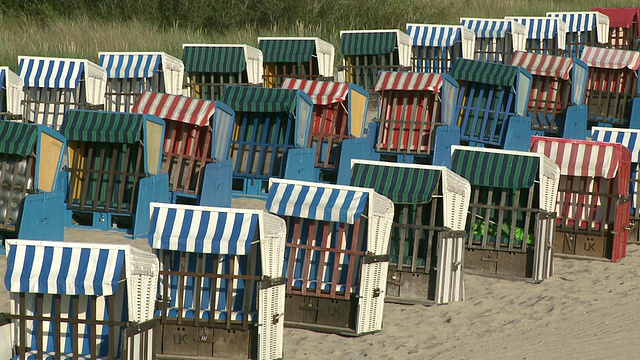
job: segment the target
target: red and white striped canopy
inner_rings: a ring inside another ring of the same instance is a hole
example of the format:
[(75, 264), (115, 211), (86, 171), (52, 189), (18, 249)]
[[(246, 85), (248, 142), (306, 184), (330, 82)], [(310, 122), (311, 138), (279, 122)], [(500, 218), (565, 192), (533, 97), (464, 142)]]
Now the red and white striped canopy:
[(166, 120), (178, 121), (203, 127), (208, 125), (215, 111), (215, 103), (212, 101), (199, 99), (177, 95), (173, 95), (154, 92), (143, 92), (131, 110), (134, 113), (140, 113), (154, 115)]
[(523, 52), (515, 52), (510, 65), (523, 67), (533, 75), (552, 77), (557, 77), (568, 81), (573, 65), (573, 60), (570, 58), (558, 56), (546, 55)]
[(609, 69), (619, 69), (628, 68), (631, 70), (637, 70), (640, 65), (640, 52), (636, 51), (615, 49), (600, 48), (585, 46), (580, 59), (585, 62), (589, 67), (593, 67)]
[(439, 92), (443, 82), (441, 74), (407, 72), (394, 72), (384, 71), (380, 73), (374, 89), (377, 92), (385, 90), (402, 90), (425, 91)]
[(281, 88), (286, 89), (298, 89), (304, 91), (309, 97), (315, 105), (326, 105), (345, 101), (348, 94), (349, 85), (345, 83), (326, 81), (306, 80), (287, 78), (283, 82)]
[(560, 168), (561, 175), (593, 177), (603, 177), (609, 179), (615, 178), (619, 166), (621, 149), (622, 145), (615, 143), (610, 143), (582, 140), (575, 140), (534, 136), (532, 136), (530, 151), (544, 154), (557, 164)]

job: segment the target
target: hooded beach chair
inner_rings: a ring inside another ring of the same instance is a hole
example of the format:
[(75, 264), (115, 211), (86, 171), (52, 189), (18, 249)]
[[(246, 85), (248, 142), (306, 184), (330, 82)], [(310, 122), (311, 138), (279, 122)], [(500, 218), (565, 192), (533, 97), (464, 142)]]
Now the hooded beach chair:
[(24, 93), (24, 81), (7, 67), (0, 67), (0, 120), (6, 120), (21, 121), (22, 119), (24, 106), (23, 107)]
[(141, 94), (145, 91), (151, 91), (177, 95), (182, 94), (182, 89), (184, 74), (184, 66), (181, 60), (162, 52), (99, 52), (99, 64), (107, 71), (107, 78), (105, 106), (105, 110), (110, 111), (129, 112)]
[(144, 92), (135, 103), (131, 112), (157, 116), (165, 121), (165, 129), (163, 143), (161, 173), (169, 173), (169, 183), (172, 203), (187, 202), (213, 206), (231, 206), (231, 190), (232, 164), (229, 160), (230, 142), (229, 134), (235, 122), (235, 113), (222, 102), (198, 99), (177, 95), (173, 95), (154, 92)]
[(337, 68), (344, 73), (344, 81), (354, 83), (368, 91), (372, 91), (380, 71), (407, 71), (411, 69), (411, 56), (412, 41), (409, 35), (399, 30), (353, 30), (349, 31), (340, 31), (341, 51), (343, 55), (343, 64)]
[(160, 260), (159, 306), (155, 314), (160, 323), (157, 345), (158, 354), (172, 358), (279, 359), (283, 358), (283, 332), (285, 297), (285, 280), (281, 277), (284, 258), (286, 229), (283, 220), (262, 210), (250, 210), (152, 203), (149, 244)]
[(24, 89), (25, 95), (23, 121), (33, 123), (47, 125), (55, 130), (59, 129), (64, 117), (65, 111), (69, 109), (79, 109), (100, 110), (104, 109), (107, 78), (106, 71), (98, 65), (83, 59), (66, 59), (42, 57), (19, 56), (19, 68), (18, 72), (24, 83)]
[(532, 75), (532, 83), (527, 115), (532, 118), (531, 129), (550, 135), (560, 136), (564, 138), (587, 139), (587, 123), (588, 111), (585, 99), (588, 69), (585, 63), (578, 59), (558, 56), (537, 54), (521, 52), (516, 52), (510, 64), (524, 68)]
[(117, 245), (18, 240), (7, 240), (9, 247), (7, 258), (7, 272), (3, 282), (10, 294), (11, 312), (0, 316), (5, 321), (0, 331), (7, 338), (0, 338), (0, 345), (10, 345), (12, 359), (130, 359), (155, 360), (154, 337), (156, 322), (153, 318), (154, 302), (157, 287), (159, 263), (155, 255), (126, 245)]
[(567, 26), (565, 49), (565, 56), (578, 59), (584, 46), (598, 46), (603, 47), (607, 45), (609, 41), (609, 18), (605, 15), (599, 12), (593, 11), (587, 12), (547, 12), (545, 16), (560, 18)]
[(448, 166), (450, 158), (450, 145), (460, 144), (460, 129), (456, 123), (457, 117), (455, 113), (458, 93), (458, 84), (450, 76), (443, 74), (404, 72), (390, 72), (384, 71), (380, 73), (374, 90), (379, 97), (380, 113), (377, 121), (371, 123), (368, 135), (375, 144), (375, 149), (383, 160), (395, 162), (417, 162)]
[[(349, 167), (350, 158), (354, 156), (353, 152), (359, 143), (366, 147), (369, 143), (364, 136), (369, 95), (367, 91), (354, 84), (333, 82), (296, 79), (287, 78), (283, 80), (282, 89), (298, 89), (304, 91), (310, 98), (314, 105), (313, 110), (313, 115), (307, 147), (311, 148), (315, 147), (315, 166), (320, 169), (322, 180), (335, 182), (340, 168), (339, 165), (346, 161), (345, 167)], [(343, 147), (347, 139), (355, 139), (354, 146)], [(349, 169), (344, 169), (349, 173)]]
[(470, 272), (501, 277), (525, 279), (535, 282), (541, 282), (553, 274), (553, 248), (555, 212), (555, 202), (561, 170), (548, 158), (538, 153), (480, 148), (476, 147), (455, 146), (452, 150), (452, 160), (451, 169), (469, 181), (471, 185), (471, 199), (466, 224), (467, 234), (464, 266)]
[(589, 68), (587, 85), (586, 98), (589, 114), (589, 123), (628, 128), (640, 128), (640, 83), (638, 79), (638, 69), (640, 65), (640, 52), (636, 51), (589, 47), (585, 46), (580, 59), (585, 62)]
[(350, 336), (357, 336), (381, 330), (388, 265), (387, 251), (393, 218), (393, 202), (371, 189), (355, 187), (275, 179), (270, 179), (270, 188), (266, 204), (267, 211), (286, 219), (287, 235), (283, 275), (286, 279), (285, 326), (301, 328)]
[(559, 18), (553, 17), (505, 17), (505, 19), (514, 21), (524, 25), (527, 29), (527, 35), (525, 51), (538, 54), (564, 56), (566, 52), (566, 42), (567, 24)]
[(197, 44), (183, 44), (183, 58), (186, 74), (186, 95), (196, 98), (210, 100), (220, 100), (227, 85), (246, 85), (261, 86), (263, 82), (263, 54), (259, 49), (246, 45)]
[[(64, 225), (65, 197), (63, 179), (59, 175), (66, 144), (64, 137), (57, 132), (43, 125), (28, 124), (9, 121), (0, 121), (0, 238), (16, 238), (38, 240), (63, 240)], [(0, 239), (0, 251), (4, 250)]]
[(460, 18), (461, 25), (473, 31), (475, 35), (475, 41), (474, 54), (471, 59), (482, 61), (508, 64), (511, 60), (513, 52), (518, 51), (525, 51), (526, 47), (527, 29), (522, 25), (512, 20), (496, 19), (470, 18)]
[(263, 196), (268, 190), (268, 179), (272, 177), (314, 181), (318, 180), (319, 172), (315, 167), (315, 150), (307, 147), (313, 110), (313, 102), (303, 91), (298, 90), (229, 86), (221, 100), (236, 112), (235, 127), (228, 134), (231, 139), (231, 157), (233, 161), (233, 190), (245, 195), (256, 195)]
[(459, 59), (450, 73), (451, 77), (456, 80), (459, 86), (459, 93), (455, 113), (458, 119), (457, 123), (460, 127), (460, 139), (462, 144), (479, 146), (494, 147), (515, 150), (528, 150), (527, 142), (532, 134), (531, 125), (531, 119), (527, 114), (527, 105), (529, 101), (532, 82), (531, 74), (522, 67), (463, 59)]
[(385, 298), (386, 302), (441, 304), (464, 300), (464, 290), (462, 266), (466, 233), (465, 225), (471, 192), (469, 182), (445, 167), (358, 160), (352, 160), (351, 186), (370, 188), (394, 202), (394, 217), (389, 245), (390, 256)]
[(629, 227), (630, 199), (629, 194), (630, 162), (631, 156), (629, 150), (620, 144), (581, 140), (571, 140), (536, 136), (531, 139), (531, 151), (544, 154), (558, 165), (561, 173), (555, 210), (557, 214), (554, 253), (590, 258), (605, 258), (615, 263), (625, 257)]
[(459, 58), (474, 59), (475, 35), (472, 30), (463, 26), (447, 25), (413, 24), (409, 23), (407, 26), (407, 32), (412, 41), (412, 71), (416, 72), (433, 73), (448, 73), (455, 61)]
[(596, 11), (606, 15), (609, 19), (609, 44), (614, 48), (624, 50), (638, 50), (640, 34), (640, 7), (636, 8), (591, 8), (591, 11)]
[(167, 202), (169, 198), (168, 175), (161, 174), (162, 148), (165, 128), (163, 119), (150, 115), (98, 111), (68, 110), (60, 130), (68, 142), (68, 164), (65, 170), (69, 172), (69, 184), (67, 200), (67, 226), (75, 225), (86, 226), (104, 230), (115, 229), (126, 229), (132, 231), (134, 237), (145, 235), (149, 228), (149, 202), (154, 201)]
[(268, 88), (280, 88), (284, 78), (292, 78), (308, 80), (334, 80), (334, 64), (335, 50), (333, 45), (316, 37), (258, 37), (258, 48), (262, 51), (264, 58), (264, 86)]

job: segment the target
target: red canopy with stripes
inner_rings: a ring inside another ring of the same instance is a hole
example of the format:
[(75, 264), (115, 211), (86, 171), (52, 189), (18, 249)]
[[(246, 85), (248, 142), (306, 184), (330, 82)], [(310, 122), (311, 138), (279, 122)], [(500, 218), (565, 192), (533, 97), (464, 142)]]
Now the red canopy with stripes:
[(425, 91), (440, 92), (441, 87), (443, 82), (441, 74), (407, 72), (393, 72), (383, 71), (380, 74), (373, 90), (377, 92), (385, 90), (402, 90)]
[(212, 101), (199, 99), (177, 95), (173, 95), (154, 92), (144, 92), (134, 105), (131, 111), (134, 113), (140, 113), (154, 115), (166, 120), (172, 120), (192, 124), (203, 127), (208, 125), (215, 111), (215, 103)]
[(566, 57), (520, 52), (516, 52), (511, 61), (511, 65), (523, 67), (533, 75), (552, 77), (556, 77), (568, 80), (570, 76), (570, 72), (574, 63), (572, 59)]
[(328, 81), (307, 80), (287, 78), (282, 83), (281, 88), (286, 89), (298, 89), (304, 91), (310, 98), (315, 105), (326, 105), (345, 101), (348, 94), (349, 85), (347, 83), (343, 83)]
[(640, 52), (636, 51), (615, 49), (600, 48), (585, 46), (580, 59), (585, 62), (589, 67), (593, 67), (609, 69), (622, 69), (626, 67), (631, 70), (637, 70), (640, 65)]
[[(640, 8), (592, 8), (591, 11), (597, 11), (606, 15), (609, 17), (610, 24), (608, 25), (612, 28), (630, 28), (634, 20), (640, 20)], [(638, 21), (636, 25), (640, 32), (640, 21)]]

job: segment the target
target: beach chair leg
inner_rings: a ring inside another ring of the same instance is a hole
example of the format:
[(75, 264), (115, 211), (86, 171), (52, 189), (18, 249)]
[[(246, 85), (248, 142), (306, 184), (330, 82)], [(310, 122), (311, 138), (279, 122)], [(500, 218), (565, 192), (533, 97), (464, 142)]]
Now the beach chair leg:
[(451, 145), (460, 145), (460, 128), (456, 125), (450, 125), (448, 126), (440, 126), (436, 128), (435, 141), (433, 155), (433, 165), (444, 166), (450, 166), (451, 162)]
[(586, 140), (588, 135), (587, 129), (588, 109), (588, 105), (577, 105), (573, 106), (569, 106), (567, 109), (565, 121), (563, 129), (563, 138), (581, 140)]

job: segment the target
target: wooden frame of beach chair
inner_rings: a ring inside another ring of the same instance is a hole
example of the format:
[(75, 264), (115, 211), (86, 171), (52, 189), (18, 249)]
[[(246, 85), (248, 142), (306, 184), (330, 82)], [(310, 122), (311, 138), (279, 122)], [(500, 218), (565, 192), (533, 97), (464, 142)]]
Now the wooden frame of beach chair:
[(327, 80), (332, 81), (334, 77), (334, 65), (335, 50), (333, 45), (316, 37), (258, 37), (258, 47), (264, 55), (263, 72), (264, 86), (268, 88), (280, 88), (284, 79), (289, 78), (308, 80)]
[(578, 58), (584, 46), (595, 46), (604, 47), (608, 45), (609, 41), (609, 17), (597, 11), (590, 11), (588, 12), (547, 12), (545, 16), (560, 18), (567, 26), (565, 49), (565, 53), (567, 57)]
[(581, 58), (589, 67), (586, 96), (589, 114), (589, 124), (605, 124), (605, 126), (612, 126), (630, 128), (640, 128), (640, 83), (638, 79), (638, 69), (640, 65), (640, 54), (636, 51), (611, 49), (590, 47), (586, 46), (582, 53)]
[(511, 60), (514, 51), (525, 51), (526, 47), (527, 28), (517, 22), (509, 20), (499, 19), (467, 18), (460, 18), (461, 25), (473, 31), (475, 35), (475, 45), (474, 54), (471, 59), (482, 61), (508, 64)]
[(351, 186), (371, 188), (394, 202), (394, 217), (389, 245), (390, 256), (385, 301), (402, 303), (445, 304), (456, 301), (462, 301), (464, 297), (462, 266), (466, 233), (465, 228), (466, 218), (471, 192), (469, 182), (445, 167), (408, 164), (395, 164), (386, 162), (359, 160), (352, 160)]
[(377, 121), (370, 125), (368, 136), (372, 137), (375, 142), (375, 148), (381, 159), (394, 162), (415, 162), (448, 165), (450, 157), (449, 146), (460, 143), (460, 129), (456, 124), (457, 115), (455, 114), (458, 90), (458, 84), (447, 74), (438, 74), (407, 72), (388, 72), (384, 71), (379, 74), (374, 90), (379, 97), (380, 111)]
[[(155, 359), (154, 338), (156, 322), (153, 318), (153, 297), (156, 292), (158, 275), (158, 260), (153, 254), (124, 245), (116, 245), (18, 240), (7, 240), (9, 247), (7, 258), (8, 266), (5, 284), (11, 295), (11, 313), (2, 315), (11, 331), (0, 332), (11, 336), (0, 341), (11, 345), (15, 358), (26, 359)], [(94, 269), (86, 269), (85, 264), (95, 262)]]
[(536, 136), (531, 138), (531, 151), (544, 154), (559, 165), (561, 174), (556, 205), (557, 214), (554, 253), (585, 259), (603, 258), (616, 262), (625, 257), (629, 225), (629, 217), (631, 202), (629, 194), (630, 164), (630, 151), (620, 144), (602, 142), (541, 137)]
[(123, 229), (132, 229), (134, 237), (145, 234), (148, 230), (148, 221), (149, 201), (169, 201), (168, 176), (160, 173), (165, 125), (163, 120), (151, 115), (98, 111), (68, 110), (60, 130), (68, 142), (68, 164), (65, 170), (69, 172), (69, 185), (67, 203), (68, 213), (67, 226), (76, 224), (105, 230), (118, 228)]
[(158, 334), (158, 358), (225, 358), (280, 359), (283, 355), (283, 338), (285, 279), (281, 277), (284, 257), (286, 229), (283, 220), (262, 210), (250, 210), (152, 203), (151, 220), (152, 225), (148, 236), (149, 244), (160, 259), (160, 272), (159, 301), (155, 315), (161, 324)]
[(505, 17), (505, 19), (514, 21), (524, 25), (527, 29), (527, 35), (525, 51), (533, 53), (560, 56), (565, 56), (566, 52), (567, 24), (559, 18), (555, 17)]
[(587, 135), (587, 107), (584, 103), (586, 89), (588, 69), (586, 65), (580, 60), (573, 58), (562, 57), (521, 52), (516, 52), (510, 65), (524, 67), (532, 76), (532, 83), (530, 97), (528, 105), (528, 116), (532, 116), (531, 129), (557, 136), (561, 136), (565, 138), (586, 139)]
[(315, 331), (335, 333), (348, 336), (357, 336), (381, 330), (388, 265), (387, 249), (393, 218), (393, 202), (370, 189), (310, 182), (283, 180), (271, 178), (266, 207), (268, 211), (284, 218), (287, 225), (287, 238), (285, 254), (284, 275), (287, 279), (285, 309), (285, 326), (310, 329)]
[(412, 67), (412, 71), (416, 72), (433, 73), (448, 73), (458, 58), (474, 59), (475, 35), (473, 31), (463, 26), (447, 25), (411, 24), (413, 23), (406, 24), (407, 34), (412, 38), (412, 55), (411, 59)]
[(107, 72), (107, 80), (105, 96), (105, 111), (130, 112), (136, 102), (142, 93), (146, 91), (152, 91), (176, 95), (181, 95), (184, 75), (184, 65), (181, 60), (162, 52), (99, 52), (99, 63)]
[(0, 120), (22, 121), (24, 107), (22, 102), (24, 98), (24, 83), (22, 79), (8, 68), (4, 66), (0, 66)]
[(188, 96), (200, 99), (211, 100), (220, 100), (227, 85), (243, 85), (262, 86), (263, 80), (263, 54), (259, 49), (246, 45), (198, 44), (183, 44), (183, 58), (186, 74), (186, 91)]
[(452, 151), (452, 170), (471, 182), (471, 198), (466, 226), (468, 232), (464, 268), (474, 273), (500, 277), (523, 279), (534, 282), (541, 282), (553, 274), (553, 248), (555, 212), (555, 203), (560, 173), (558, 166), (546, 157), (536, 153), (458, 146), (453, 146)]
[(640, 35), (640, 7), (638, 8), (591, 8), (591, 11), (597, 11), (607, 16), (610, 20), (609, 27), (609, 44), (614, 48), (624, 50), (638, 50)]
[[(132, 112), (153, 115), (164, 120), (166, 128), (163, 141), (163, 152), (161, 172), (169, 174), (169, 187), (172, 203), (182, 202), (215, 206), (231, 206), (231, 162), (229, 161), (230, 139), (229, 134), (235, 122), (235, 114), (225, 103), (154, 92), (144, 92), (133, 107)], [(207, 189), (206, 194), (202, 189)]]
[(524, 68), (501, 64), (484, 62), (473, 60), (459, 59), (449, 75), (456, 80), (459, 86), (458, 100), (455, 112), (458, 118), (457, 123), (460, 127), (460, 139), (462, 144), (488, 146), (514, 150), (526, 150), (528, 145), (522, 144), (532, 135), (531, 124), (531, 118), (526, 115), (531, 89), (532, 77)]
[(59, 129), (63, 121), (65, 111), (69, 109), (96, 109), (100, 110), (104, 108), (107, 77), (106, 71), (98, 65), (83, 59), (67, 59), (40, 57), (19, 56), (19, 68), (18, 72), (24, 83), (24, 90), (25, 94), (23, 120), (25, 122), (41, 124), (49, 126), (55, 130)]
[(268, 179), (272, 177), (305, 180), (318, 180), (319, 172), (314, 166), (316, 150), (307, 147), (310, 127), (313, 111), (313, 102), (303, 91), (298, 90), (229, 86), (221, 100), (234, 110), (236, 115), (235, 126), (228, 134), (231, 139), (231, 149), (230, 156), (233, 161), (233, 190), (244, 195), (263, 196), (268, 190)]

